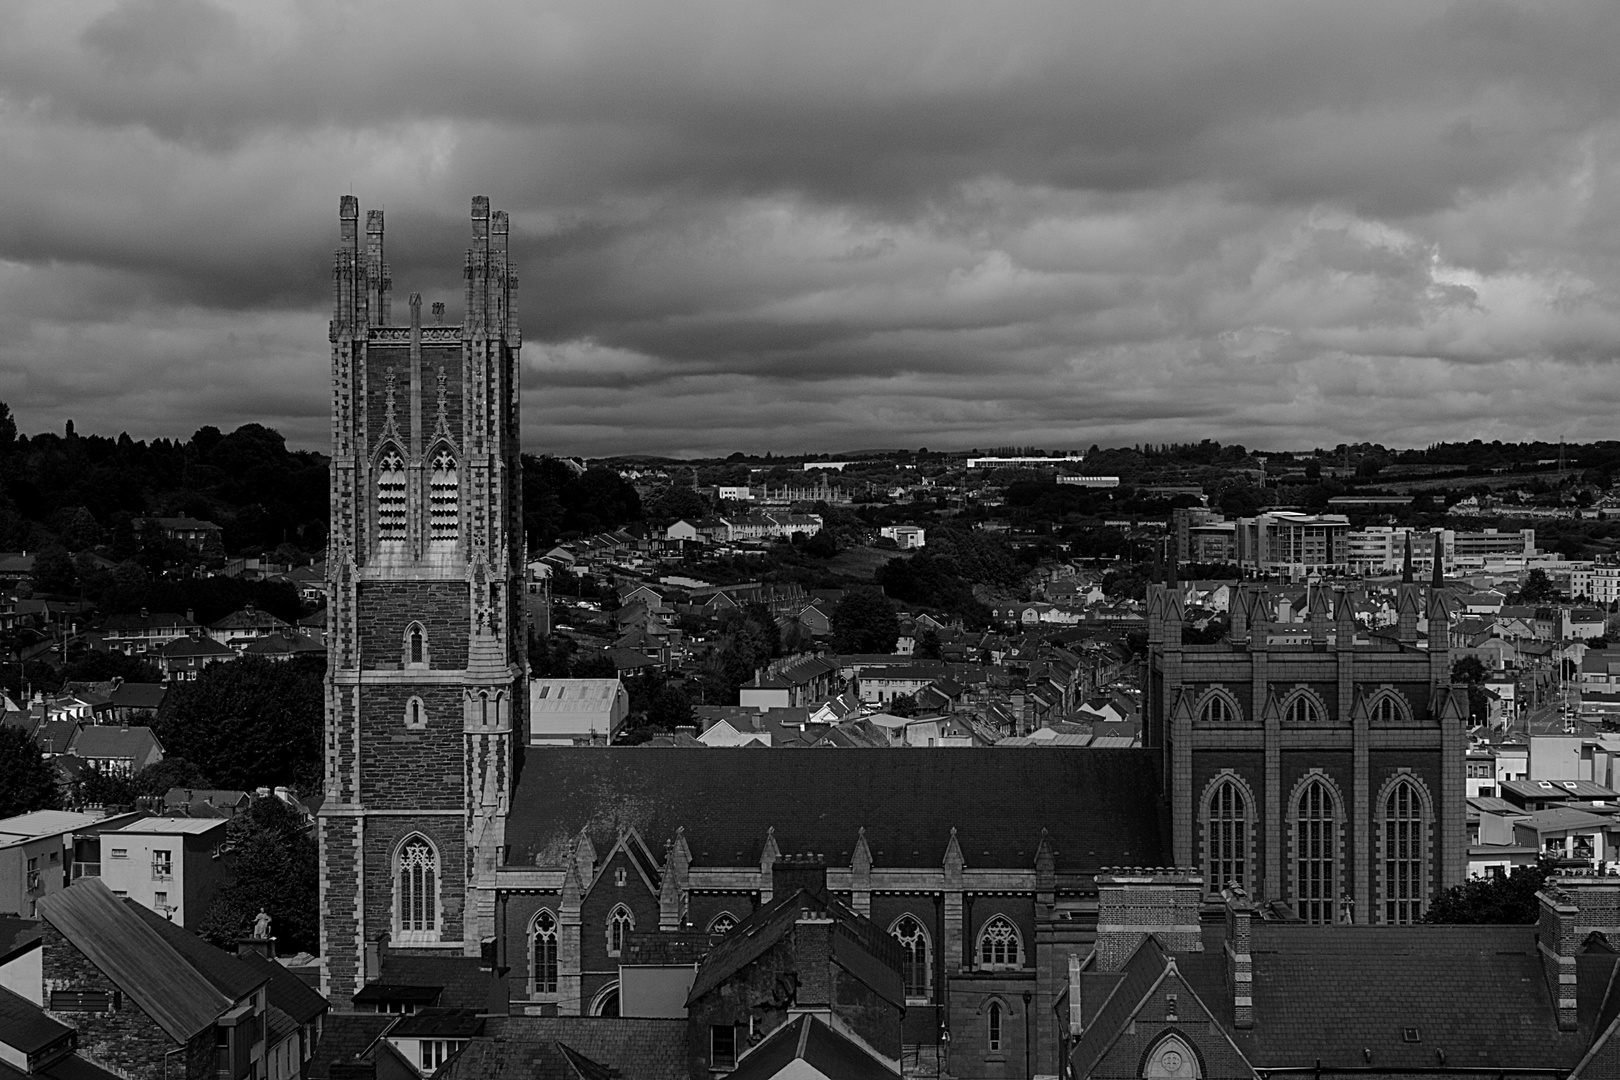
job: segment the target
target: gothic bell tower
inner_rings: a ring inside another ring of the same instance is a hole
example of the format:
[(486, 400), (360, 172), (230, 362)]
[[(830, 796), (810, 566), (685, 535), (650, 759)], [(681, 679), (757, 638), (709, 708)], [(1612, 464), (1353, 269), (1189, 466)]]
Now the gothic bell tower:
[(439, 303), (425, 320), (420, 294), (411, 294), (405, 323), (392, 319), (390, 270), (384, 254), (383, 212), (368, 211), (362, 248), (358, 201), (342, 197), (334, 271), (335, 309), (330, 331), (333, 405), (325, 727), (325, 801), (319, 816), (323, 990), (340, 1011), (366, 980), (366, 948), (384, 940), (389, 950), (475, 955), (494, 934), (494, 881), (513, 779), (514, 733), (521, 737), (526, 688), (518, 391), (520, 336), (510, 302), (518, 281), (508, 254), (509, 220), (482, 196), (473, 199), (462, 318), (449, 324)]

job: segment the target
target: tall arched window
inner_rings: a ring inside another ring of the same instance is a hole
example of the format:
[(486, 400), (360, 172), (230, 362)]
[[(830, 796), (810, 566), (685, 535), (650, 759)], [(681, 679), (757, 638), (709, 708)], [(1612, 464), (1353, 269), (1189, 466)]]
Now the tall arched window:
[(1228, 778), (1219, 782), (1209, 796), (1205, 813), (1205, 863), (1207, 887), (1214, 893), (1232, 884), (1248, 889), (1249, 884), (1248, 868), (1250, 807), (1246, 790), (1234, 779)]
[(390, 449), (379, 459), (376, 479), (377, 535), (378, 541), (403, 541), (406, 537), (406, 477), (403, 459), (396, 450)]
[(1295, 724), (1310, 724), (1321, 723), (1324, 718), (1320, 707), (1315, 699), (1308, 693), (1299, 693), (1288, 704), (1284, 712), (1284, 718), (1287, 722)]
[(1003, 1048), (1003, 1005), (998, 1001), (992, 1000), (989, 1005), (987, 1011), (987, 1050), (992, 1053), (1000, 1053)]
[(1339, 851), (1337, 795), (1323, 777), (1313, 777), (1299, 790), (1294, 805), (1292, 821), (1294, 868), (1294, 899), (1300, 917), (1309, 923), (1332, 924), (1335, 920), (1335, 907), (1337, 899)]
[(1382, 862), (1383, 922), (1391, 924), (1413, 924), (1420, 918), (1428, 889), (1427, 875), (1428, 831), (1427, 805), (1413, 779), (1403, 777), (1395, 781), (1386, 792), (1382, 809)]
[(722, 936), (729, 933), (736, 926), (736, 919), (728, 912), (720, 912), (709, 924), (708, 932), (712, 935)]
[(558, 989), (558, 924), (552, 912), (542, 909), (534, 918), (532, 929), (532, 968), (535, 993), (542, 994), (556, 993)]
[(607, 926), (608, 956), (618, 957), (622, 955), (627, 935), (634, 927), (633, 914), (623, 905), (617, 905), (609, 916)]
[(412, 623), (407, 632), (407, 651), (408, 663), (415, 665), (421, 665), (426, 663), (426, 641), (424, 629), (420, 623)]
[(995, 916), (985, 923), (980, 933), (979, 944), (980, 967), (988, 969), (1016, 968), (1021, 967), (1021, 949), (1018, 931), (1010, 921), (1002, 916)]
[(396, 892), (396, 923), (402, 940), (425, 940), (436, 939), (438, 931), (437, 883), (438, 879), (437, 854), (432, 845), (421, 836), (416, 835), (407, 839), (399, 849), (397, 863)]
[(448, 449), (441, 449), (432, 457), (429, 490), (429, 509), (430, 541), (453, 543), (459, 539), (459, 490), (457, 462)]
[(906, 914), (894, 923), (889, 932), (899, 942), (903, 951), (903, 975), (905, 995), (909, 1003), (928, 1003), (931, 999), (931, 976), (930, 945), (926, 932), (918, 920)]

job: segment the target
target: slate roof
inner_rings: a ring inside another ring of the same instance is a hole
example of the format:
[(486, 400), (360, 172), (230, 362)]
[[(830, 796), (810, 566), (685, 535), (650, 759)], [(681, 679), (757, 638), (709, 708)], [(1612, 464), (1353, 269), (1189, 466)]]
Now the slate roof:
[(404, 1016), (398, 1024), (389, 1031), (389, 1038), (471, 1038), (482, 1033), (483, 1021), (477, 1010), (461, 1008), (428, 1008)]
[(604, 1080), (603, 1072), (592, 1072), (587, 1062), (630, 1080), (689, 1080), (686, 1019), (590, 1017), (493, 1016), (486, 1018), (484, 1036), (474, 1039), (436, 1075), (437, 1080)]
[(488, 1004), (493, 976), (478, 957), (406, 955), (384, 952), (381, 958), (378, 979), (367, 986), (437, 988), (442, 991), (433, 1004), (444, 1007), (484, 1010)]
[(38, 946), (42, 933), (43, 922), (35, 919), (26, 919), (10, 915), (0, 915), (0, 964), (4, 964), (25, 952)]
[(1074, 1075), (1088, 1076), (1166, 968), (1166, 955), (1155, 938), (1148, 936), (1136, 950), (1119, 973), (1082, 973), (1082, 1002), (1100, 998), (1101, 1005), (1089, 1020), (1070, 1058)]
[(324, 1012), (328, 1011), (328, 1003), (322, 995), (282, 964), (254, 952), (237, 958), (252, 970), (265, 976), (268, 980), (267, 995), (270, 1004), (283, 1012), (296, 1024), (308, 1023)]
[(751, 913), (715, 944), (700, 965), (686, 1001), (689, 1005), (759, 958), (793, 931), (802, 909), (809, 905), (831, 916), (835, 928), (830, 940), (832, 960), (885, 999), (903, 1010), (905, 1003), (899, 946), (872, 923), (829, 894), (799, 889)]
[(67, 1035), (72, 1029), (51, 1018), (31, 1002), (5, 987), (0, 987), (0, 1042), (27, 1054), (36, 1053)]
[[(1433, 1067), (1437, 1049), (1446, 1051), (1448, 1067), (1476, 1064), (1489, 1070), (1574, 1065), (1589, 1044), (1609, 977), (1613, 953), (1579, 956), (1580, 1031), (1560, 1032), (1537, 948), (1535, 926), (1322, 926), (1257, 923), (1252, 946), (1255, 1028), (1230, 1032), (1237, 1045), (1257, 1068), (1320, 1060), (1325, 1064), (1364, 1065), (1364, 1050), (1372, 1050), (1374, 1064), (1395, 1068)], [(1224, 986), (1224, 964), (1218, 953), (1206, 953), (1196, 962), (1178, 956), (1183, 975), (1217, 1016), (1230, 1016), (1230, 991)], [(1420, 1041), (1405, 1042), (1404, 1029), (1417, 1027)]]
[(323, 1022), (321, 1038), (308, 1065), (308, 1080), (329, 1080), (333, 1073), (333, 1067), (346, 1065), (367, 1051), (400, 1017), (392, 1015), (357, 1013), (333, 1013)]
[(205, 637), (198, 638), (184, 637), (168, 643), (159, 650), (159, 656), (172, 660), (195, 656), (235, 656), (234, 652), (227, 646), (211, 638)]
[(264, 982), (240, 962), (133, 902), (120, 901), (99, 878), (84, 877), (60, 892), (39, 899), (38, 913), (111, 980), (176, 1041), (183, 1042), (212, 1024), (219, 1016)]
[(1155, 753), (1140, 748), (1055, 750), (1039, 754), (1008, 754), (991, 747), (937, 749), (924, 752), (850, 748), (830, 770), (823, 756), (809, 753), (754, 753), (742, 748), (712, 748), (702, 755), (654, 747), (630, 754), (585, 747), (549, 747), (529, 753), (507, 822), (508, 865), (563, 865), (569, 845), (584, 828), (601, 850), (611, 846), (621, 826), (636, 828), (655, 852), (683, 826), (695, 866), (757, 866), (769, 827), (782, 854), (818, 852), (832, 865), (847, 865), (862, 826), (878, 866), (940, 867), (954, 828), (968, 867), (1032, 867), (1043, 827), (1062, 871), (1166, 863)]
[(108, 759), (119, 758), (144, 759), (154, 748), (161, 752), (161, 745), (150, 728), (143, 726), (118, 727), (93, 725), (82, 729), (72, 742), (70, 752), (85, 759)]

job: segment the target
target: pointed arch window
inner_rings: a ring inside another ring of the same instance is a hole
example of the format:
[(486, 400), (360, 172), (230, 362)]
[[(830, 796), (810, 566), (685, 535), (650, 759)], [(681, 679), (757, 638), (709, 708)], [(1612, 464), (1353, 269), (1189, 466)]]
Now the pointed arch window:
[(1001, 1053), (1003, 1049), (1003, 1032), (1004, 1024), (1003, 1007), (1000, 1001), (992, 1000), (987, 1008), (987, 1023), (986, 1040), (987, 1050), (991, 1053)]
[(1238, 721), (1241, 717), (1233, 701), (1224, 693), (1215, 692), (1208, 695), (1200, 708), (1199, 722), (1203, 724), (1222, 724)]
[(413, 666), (428, 666), (429, 652), (425, 629), (420, 622), (412, 622), (406, 629), (404, 644), (404, 659), (407, 664)]
[(407, 728), (419, 729), (427, 727), (427, 716), (424, 703), (420, 697), (412, 696), (407, 702), (404, 715), (404, 721)]
[(1388, 924), (1408, 925), (1416, 922), (1422, 915), (1424, 901), (1428, 893), (1427, 856), (1429, 844), (1429, 819), (1427, 802), (1415, 781), (1407, 776), (1394, 781), (1385, 794), (1381, 816), (1382, 871), (1381, 876), (1382, 906), (1381, 919)]
[(898, 919), (890, 929), (890, 933), (899, 943), (903, 951), (903, 976), (905, 995), (908, 1003), (925, 1004), (931, 1002), (932, 972), (930, 943), (925, 930), (919, 921), (912, 916), (906, 915)]
[(534, 992), (538, 994), (552, 994), (558, 991), (559, 978), (558, 955), (558, 922), (551, 911), (543, 909), (534, 917), (531, 934)]
[(1314, 777), (1305, 783), (1296, 796), (1291, 823), (1294, 867), (1294, 899), (1298, 913), (1305, 922), (1331, 925), (1335, 920), (1339, 873), (1339, 800), (1333, 788), (1322, 777)]
[(401, 940), (436, 940), (439, 928), (439, 911), (437, 888), (439, 875), (437, 852), (427, 840), (419, 835), (413, 835), (402, 844), (398, 852), (396, 874), (396, 923)]
[(1229, 777), (1218, 782), (1208, 797), (1205, 809), (1205, 867), (1207, 887), (1215, 893), (1232, 884), (1248, 889), (1249, 884), (1248, 865), (1251, 810), (1248, 792), (1233, 778)]
[(1190, 1045), (1177, 1034), (1168, 1034), (1148, 1054), (1142, 1070), (1142, 1076), (1151, 1080), (1162, 1078), (1176, 1078), (1180, 1080), (1197, 1080), (1201, 1075), (1199, 1059)]
[(448, 449), (441, 448), (432, 457), (429, 484), (429, 510), (430, 538), (433, 542), (456, 543), (459, 539), (459, 479), (456, 459)]
[(723, 912), (714, 917), (709, 926), (708, 931), (711, 935), (722, 936), (730, 933), (736, 927), (736, 919), (728, 912)]
[(995, 916), (985, 923), (979, 935), (979, 965), (981, 969), (1001, 969), (1018, 968), (1022, 966), (1020, 937), (1016, 928), (1008, 919), (1002, 916)]
[(1301, 692), (1291, 699), (1284, 710), (1284, 718), (1287, 723), (1304, 725), (1321, 723), (1324, 718), (1320, 705), (1312, 695), (1306, 692)]
[(1403, 722), (1407, 719), (1406, 712), (1394, 691), (1384, 691), (1374, 699), (1370, 713), (1373, 722), (1382, 725), (1391, 725)]
[(406, 539), (406, 477), (404, 460), (396, 450), (390, 448), (378, 461), (376, 491), (376, 509), (377, 537), (379, 541), (402, 541)]
[(610, 957), (618, 957), (622, 955), (629, 932), (634, 929), (634, 918), (628, 908), (621, 904), (615, 907), (609, 916), (607, 924), (607, 950)]

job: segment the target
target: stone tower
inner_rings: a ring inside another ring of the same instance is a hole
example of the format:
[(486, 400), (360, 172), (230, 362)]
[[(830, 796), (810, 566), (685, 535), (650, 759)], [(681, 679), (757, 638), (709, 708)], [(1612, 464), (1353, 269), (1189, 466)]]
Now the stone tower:
[(510, 303), (518, 280), (508, 256), (508, 218), (481, 196), (473, 199), (462, 318), (447, 324), (440, 303), (424, 321), (420, 295), (412, 294), (403, 324), (392, 319), (390, 270), (384, 254), (383, 212), (369, 211), (362, 239), (357, 199), (343, 196), (334, 272), (335, 310), (330, 329), (333, 404), (325, 737), (325, 798), (319, 821), (323, 990), (340, 1011), (364, 982), (366, 949), (386, 939), (389, 949), (475, 955), (495, 935), (493, 888), (513, 780), (514, 733), (522, 734), (526, 688), (518, 390), (520, 337)]

